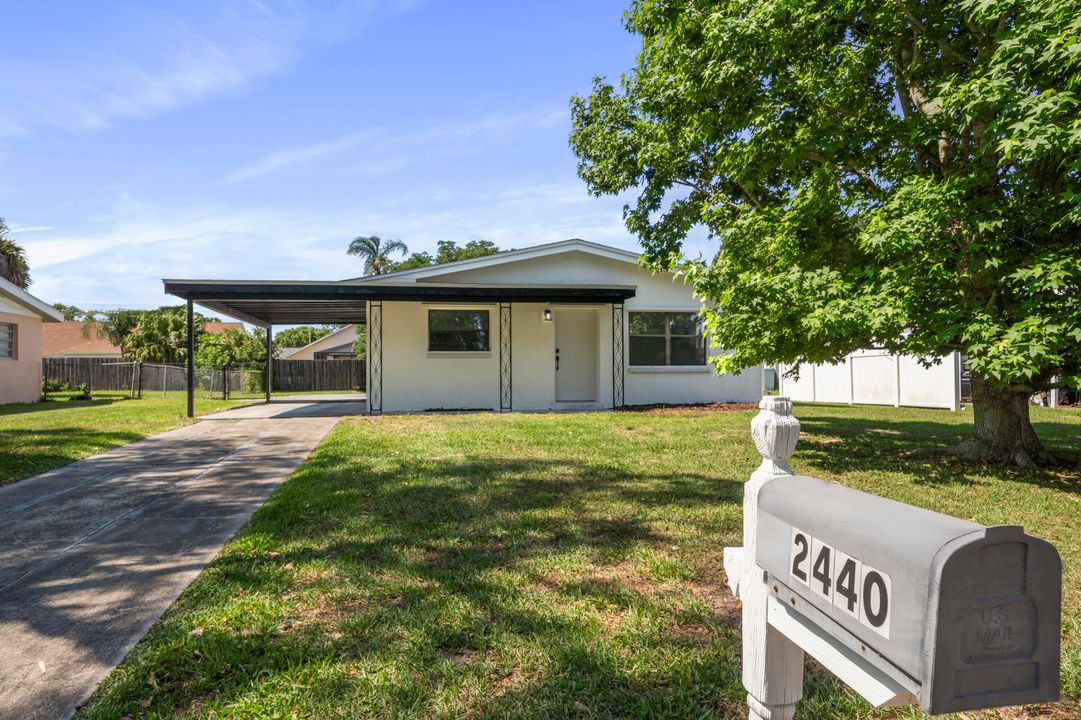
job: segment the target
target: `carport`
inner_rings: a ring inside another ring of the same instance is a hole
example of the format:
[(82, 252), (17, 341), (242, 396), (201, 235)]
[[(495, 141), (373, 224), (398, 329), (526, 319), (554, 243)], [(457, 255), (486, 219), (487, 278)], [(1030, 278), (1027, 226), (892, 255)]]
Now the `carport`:
[[(335, 281), (277, 281), (164, 279), (165, 292), (184, 299), (187, 305), (187, 415), (194, 417), (195, 339), (193, 328), (194, 304), (267, 330), (267, 356), (272, 355), (272, 329), (274, 325), (323, 323), (362, 324), (368, 327), (369, 400), (368, 413), (377, 413), (382, 411), (382, 301), (433, 303), (499, 303), (501, 311), (515, 302), (580, 304), (603, 303), (622, 309), (622, 303), (634, 294), (634, 289), (626, 286), (520, 285), (431, 283), (413, 282), (396, 283), (380, 282), (351, 283)], [(500, 362), (501, 383), (509, 391), (510, 328), (507, 324), (507, 337), (500, 342), (501, 359), (506, 354), (507, 363)], [(267, 362), (265, 385), (266, 402), (270, 403), (273, 385), (272, 363)]]

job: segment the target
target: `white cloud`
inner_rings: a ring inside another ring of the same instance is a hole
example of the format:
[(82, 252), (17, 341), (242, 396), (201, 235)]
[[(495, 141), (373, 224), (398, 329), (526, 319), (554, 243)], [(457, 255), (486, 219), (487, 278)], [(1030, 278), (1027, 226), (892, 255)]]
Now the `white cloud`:
[(479, 147), (507, 141), (527, 131), (557, 127), (570, 120), (567, 110), (514, 110), (488, 114), (476, 119), (424, 128), (407, 130), (385, 127), (359, 131), (311, 144), (275, 150), (254, 163), (229, 173), (223, 182), (234, 184), (254, 179), (329, 156), (337, 157), (349, 150), (363, 149), (362, 157), (345, 160), (353, 173), (383, 174), (400, 170), (414, 163), (435, 158), (465, 154)]
[[(307, 41), (327, 41), (366, 21), (379, 5), (373, 0), (339, 8), (337, 3), (321, 2), (308, 5), (290, 0), (229, 0), (223, 4), (206, 7), (182, 6), (172, 15), (154, 6), (144, 7), (127, 6), (113, 15), (104, 10), (88, 16), (94, 27), (80, 26), (78, 13), (69, 13), (66, 25), (22, 29), (27, 32), (40, 32), (44, 39), (33, 53), (14, 53), (8, 57), (0, 47), (0, 98), (0, 137), (27, 134), (45, 126), (75, 133), (105, 128), (120, 119), (144, 117), (200, 101), (208, 97), (242, 89), (263, 78), (288, 69)], [(53, 17), (42, 17), (43, 25)]]
[(228, 209), (218, 206), (176, 208), (148, 205), (125, 199), (108, 215), (96, 218), (88, 225), (101, 229), (71, 233), (55, 230), (24, 238), (35, 280), (34, 293), (50, 302), (64, 302), (90, 308), (154, 306), (174, 301), (162, 293), (161, 277), (336, 280), (361, 274), (361, 264), (344, 253), (349, 240), (359, 233), (375, 233), (403, 239), (413, 251), (434, 251), (437, 240), (449, 239), (461, 243), (476, 239), (490, 239), (503, 248), (518, 248), (575, 237), (632, 249), (638, 248), (623, 226), (618, 199), (590, 199), (581, 186), (541, 183), (509, 189), (488, 188), (433, 193), (404, 193), (381, 200), (374, 210), (348, 210), (335, 216), (262, 207)]

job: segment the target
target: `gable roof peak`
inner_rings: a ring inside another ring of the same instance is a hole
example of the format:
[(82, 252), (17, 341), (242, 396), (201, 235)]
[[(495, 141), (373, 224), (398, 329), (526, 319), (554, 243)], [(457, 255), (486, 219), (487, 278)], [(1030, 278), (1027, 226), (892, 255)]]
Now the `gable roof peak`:
[(474, 269), (568, 252), (577, 251), (630, 263), (637, 264), (639, 254), (630, 251), (577, 238), (570, 239), (519, 249), (506, 250), (494, 254), (396, 272), (348, 279), (341, 282), (352, 283), (380, 282), (387, 280), (398, 280), (419, 279), (448, 273)]

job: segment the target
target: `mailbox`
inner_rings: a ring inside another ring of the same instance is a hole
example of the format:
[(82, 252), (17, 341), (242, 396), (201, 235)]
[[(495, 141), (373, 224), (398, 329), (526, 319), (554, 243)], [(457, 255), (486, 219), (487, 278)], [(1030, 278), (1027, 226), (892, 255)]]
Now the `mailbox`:
[(808, 477), (790, 475), (771, 479), (758, 491), (755, 564), (765, 571), (767, 583), (779, 601), (803, 614), (904, 687), (932, 714), (1058, 700), (1059, 693), (1061, 562), (1053, 546), (1012, 526), (987, 527)]

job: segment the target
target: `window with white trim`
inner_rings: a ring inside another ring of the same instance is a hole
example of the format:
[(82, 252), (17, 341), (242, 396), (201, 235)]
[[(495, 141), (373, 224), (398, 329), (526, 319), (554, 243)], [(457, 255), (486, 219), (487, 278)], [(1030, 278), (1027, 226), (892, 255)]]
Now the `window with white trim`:
[(0, 359), (15, 359), (16, 355), (16, 325), (9, 323), (0, 323)]
[(628, 313), (629, 339), (629, 366), (704, 366), (706, 362), (706, 344), (700, 317), (695, 312), (667, 312), (633, 311)]
[(490, 350), (489, 310), (442, 310), (430, 309), (428, 318), (429, 352), (485, 352)]

